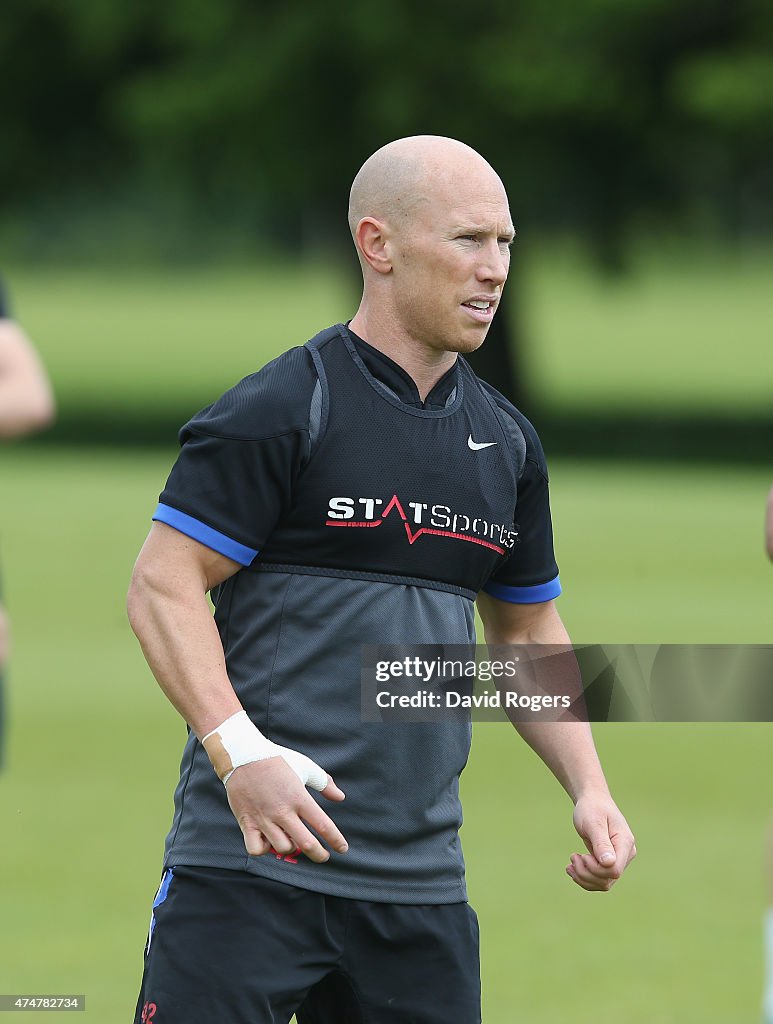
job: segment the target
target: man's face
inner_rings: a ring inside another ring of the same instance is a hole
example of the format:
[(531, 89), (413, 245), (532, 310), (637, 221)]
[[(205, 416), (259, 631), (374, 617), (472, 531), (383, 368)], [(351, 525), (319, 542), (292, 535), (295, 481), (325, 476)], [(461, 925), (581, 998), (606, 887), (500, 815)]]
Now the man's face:
[(501, 296), (509, 269), (511, 244), (514, 234), (506, 194), (500, 181), (493, 173), (477, 169), (468, 175), (458, 174), (439, 183), (425, 199), (415, 205), (410, 220), (395, 234), (393, 263), (395, 312), (405, 331), (418, 342), (433, 349), (466, 353), (476, 350), (484, 341)]

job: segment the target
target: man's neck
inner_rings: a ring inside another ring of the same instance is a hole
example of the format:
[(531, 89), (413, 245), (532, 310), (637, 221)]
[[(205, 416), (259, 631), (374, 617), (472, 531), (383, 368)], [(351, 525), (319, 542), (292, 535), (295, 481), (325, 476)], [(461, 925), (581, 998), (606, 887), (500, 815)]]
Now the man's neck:
[(398, 323), (387, 317), (376, 317), (361, 306), (348, 326), (351, 330), (374, 348), (382, 352), (404, 369), (415, 383), (422, 403), (438, 382), (456, 362), (457, 352), (434, 349), (409, 336)]

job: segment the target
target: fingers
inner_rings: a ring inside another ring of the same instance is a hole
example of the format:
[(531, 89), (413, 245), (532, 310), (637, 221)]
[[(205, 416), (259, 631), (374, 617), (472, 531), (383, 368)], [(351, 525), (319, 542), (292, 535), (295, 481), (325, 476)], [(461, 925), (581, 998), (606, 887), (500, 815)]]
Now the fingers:
[(611, 799), (606, 794), (602, 797), (581, 798), (576, 804), (574, 818), (575, 826), (587, 849), (588, 854), (574, 854), (566, 871), (577, 884), (590, 891), (606, 891), (616, 882), (636, 855), (635, 841), (627, 822)]
[(335, 783), (329, 774), (309, 757), (296, 751), (280, 747), (282, 758), (295, 773), (303, 785), (320, 792), (330, 799), (341, 801), (346, 796)]
[[(278, 757), (241, 767), (233, 773), (226, 788), (229, 802), (242, 831), (247, 852), (252, 856), (260, 856), (272, 850), (281, 855), (292, 854), (298, 849), (313, 862), (322, 863), (330, 859), (330, 852), (319, 839), (324, 840), (335, 852), (344, 853), (348, 850), (347, 842), (332, 820), (315, 801), (283, 758)], [(325, 772), (326, 783), (323, 792), (335, 800), (343, 799), (343, 793)]]
[[(292, 840), (293, 849), (299, 851), (311, 860), (317, 863), (323, 863), (330, 859), (330, 853), (313, 833), (298, 819), (290, 829)], [(340, 851), (345, 852), (345, 849)]]
[(337, 852), (346, 853), (348, 849), (348, 842), (332, 820), (310, 796), (304, 806), (301, 817)]
[(329, 860), (330, 854), (297, 816), (294, 821), (288, 820), (284, 828), (275, 823), (264, 823), (262, 831), (254, 825), (240, 821), (246, 850), (250, 856), (261, 856), (270, 852), (285, 856), (300, 851), (318, 864)]
[(621, 876), (623, 868), (616, 862), (609, 866), (602, 865), (593, 854), (575, 854), (570, 857), (570, 863), (566, 869), (567, 874), (577, 884), (588, 891), (608, 891)]
[(321, 791), (329, 785), (330, 778), (324, 770), (309, 758), (300, 755), (303, 759), (305, 772), (300, 777), (302, 782), (314, 790)]
[(603, 846), (594, 851), (596, 858), (600, 864), (606, 867), (611, 867), (616, 861), (617, 857), (613, 849)]
[(622, 871), (636, 857), (637, 853), (634, 837), (629, 830), (622, 833), (611, 836), (616, 852), (616, 860)]
[(253, 825), (244, 825), (239, 821), (242, 830), (246, 851), (251, 856), (260, 856), (269, 851), (271, 845), (264, 835), (258, 828)]
[(275, 821), (264, 824), (263, 828), (268, 844), (262, 852), (266, 852), (273, 847), (275, 853), (286, 854), (299, 850), (307, 857), (316, 863), (323, 863), (330, 859), (330, 853), (315, 834), (307, 827), (306, 822), (337, 852), (344, 853), (348, 850), (348, 844), (334, 823), (309, 796), (308, 803), (304, 803), (297, 813), (288, 810), (278, 815)]
[(600, 820), (591, 825), (585, 840), (586, 847), (598, 863), (606, 867), (610, 867), (615, 864), (618, 858), (616, 849), (612, 838), (609, 833), (607, 822)]
[(572, 854), (569, 865), (566, 869), (567, 874), (578, 885), (587, 891), (608, 891), (617, 879), (602, 874), (605, 870), (591, 854)]
[[(621, 876), (623, 872), (635, 857), (637, 852), (633, 837), (629, 832), (627, 837), (612, 836), (613, 849), (610, 857), (610, 850), (602, 843), (599, 847), (603, 861), (592, 852), (585, 854), (573, 854), (566, 869), (567, 874), (577, 884), (588, 891), (608, 891)], [(586, 845), (591, 846), (590, 841)]]
[(327, 781), (326, 785), (320, 791), (322, 796), (335, 801), (341, 801), (345, 799), (345, 794), (335, 783), (331, 776), (327, 775), (326, 777)]

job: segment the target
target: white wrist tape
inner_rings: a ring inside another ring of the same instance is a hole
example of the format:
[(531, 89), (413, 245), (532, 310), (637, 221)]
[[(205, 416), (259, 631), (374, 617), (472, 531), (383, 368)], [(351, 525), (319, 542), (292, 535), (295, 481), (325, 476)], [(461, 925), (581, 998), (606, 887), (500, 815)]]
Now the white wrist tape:
[(277, 744), (267, 739), (251, 721), (244, 710), (228, 718), (218, 727), (203, 737), (202, 743), (218, 776), (225, 785), (235, 770), (243, 765), (281, 756), (295, 773), (303, 784), (319, 791), (324, 789), (328, 781), (327, 773), (313, 761), (302, 753)]

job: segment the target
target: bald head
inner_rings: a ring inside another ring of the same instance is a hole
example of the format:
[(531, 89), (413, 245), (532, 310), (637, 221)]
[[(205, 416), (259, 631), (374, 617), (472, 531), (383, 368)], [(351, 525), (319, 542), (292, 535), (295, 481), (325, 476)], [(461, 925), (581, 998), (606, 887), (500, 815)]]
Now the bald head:
[(423, 135), (403, 138), (390, 143), (375, 152), (363, 165), (353, 181), (350, 196), (348, 222), (355, 241), (357, 225), (365, 216), (386, 222), (399, 231), (411, 218), (419, 207), (445, 186), (453, 185), (454, 181), (474, 175), (497, 183), (505, 191), (497, 174), (483, 157), (470, 147), (457, 140), (440, 136)]
[(351, 329), (367, 341), (380, 337), (384, 351), (410, 353), (423, 352), (422, 358), (447, 360), (448, 352), (472, 352), (484, 340), (507, 277), (514, 232), (504, 185), (493, 169), (475, 150), (457, 140), (436, 136), (416, 136), (397, 140), (381, 148), (366, 161), (352, 184), (348, 217), (363, 273), (363, 296)]

